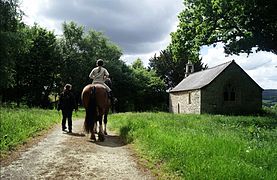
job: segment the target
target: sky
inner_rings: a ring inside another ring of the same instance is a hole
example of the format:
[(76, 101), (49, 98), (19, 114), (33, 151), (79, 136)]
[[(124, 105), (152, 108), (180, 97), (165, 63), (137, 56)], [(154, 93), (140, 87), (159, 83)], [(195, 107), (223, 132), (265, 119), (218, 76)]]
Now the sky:
[[(30, 26), (36, 23), (42, 27), (44, 27), (58, 35), (62, 35), (62, 23), (73, 21), (87, 29), (93, 29), (104, 33), (108, 38), (122, 49), (123, 53), (122, 60), (129, 64), (138, 58), (142, 60), (145, 66), (148, 66), (149, 59), (167, 47), (170, 42), (170, 33), (177, 30), (178, 21), (178, 14), (184, 9), (183, 0), (141, 0), (137, 1), (131, 0), (20, 0), (21, 8), (25, 14), (23, 21)], [(222, 44), (219, 44), (215, 47), (202, 47), (200, 55), (203, 63), (208, 65), (209, 68), (228, 61), (233, 60), (243, 68), (246, 72), (251, 77), (264, 89), (277, 89), (277, 55), (266, 52), (251, 53), (248, 57), (247, 54), (241, 54), (238, 56), (230, 56), (226, 57)]]

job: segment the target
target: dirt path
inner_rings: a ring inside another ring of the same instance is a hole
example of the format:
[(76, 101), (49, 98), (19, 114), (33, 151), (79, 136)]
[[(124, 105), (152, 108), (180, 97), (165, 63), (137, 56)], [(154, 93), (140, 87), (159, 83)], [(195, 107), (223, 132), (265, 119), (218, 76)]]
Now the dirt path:
[(122, 143), (117, 135), (111, 134), (107, 136), (105, 142), (92, 142), (89, 140), (89, 136), (85, 136), (82, 131), (83, 121), (79, 120), (74, 122), (73, 127), (73, 134), (62, 133), (60, 126), (57, 126), (43, 139), (39, 143), (23, 152), (19, 158), (7, 166), (1, 167), (1, 180), (8, 179), (83, 179), (130, 179), (134, 180), (147, 179), (156, 179), (147, 172), (143, 172), (137, 165), (134, 157), (126, 145)]

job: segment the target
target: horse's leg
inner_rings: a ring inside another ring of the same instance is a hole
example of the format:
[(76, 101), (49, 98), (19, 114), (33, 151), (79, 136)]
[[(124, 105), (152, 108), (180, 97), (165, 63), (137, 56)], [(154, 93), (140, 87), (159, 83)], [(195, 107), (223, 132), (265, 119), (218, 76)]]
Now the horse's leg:
[(91, 138), (89, 139), (96, 141), (95, 133), (94, 128), (95, 130), (95, 123), (93, 123), (93, 126), (91, 130)]
[(93, 132), (96, 133), (97, 133), (97, 120), (94, 124)]
[(102, 122), (103, 116), (101, 115), (98, 116), (99, 124), (99, 131), (98, 136), (100, 141), (104, 141), (105, 139), (104, 133), (103, 130), (103, 126)]
[(95, 141), (96, 141), (95, 132), (96, 134), (95, 130), (97, 125), (97, 120), (96, 120), (94, 115), (94, 118), (92, 113), (91, 119), (92, 117), (91, 130), (90, 131), (91, 135), (91, 139)]
[(102, 115), (100, 115), (98, 116), (99, 128), (99, 132), (102, 132), (103, 134), (103, 128)]
[(107, 119), (108, 113), (105, 113), (104, 116), (104, 134), (107, 135)]

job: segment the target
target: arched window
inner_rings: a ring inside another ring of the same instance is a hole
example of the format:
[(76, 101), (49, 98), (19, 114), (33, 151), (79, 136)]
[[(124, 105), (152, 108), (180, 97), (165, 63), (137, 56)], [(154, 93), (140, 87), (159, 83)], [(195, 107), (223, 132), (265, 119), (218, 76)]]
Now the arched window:
[(223, 97), (224, 101), (235, 101), (236, 99), (236, 90), (232, 84), (230, 83), (229, 83), (225, 85), (224, 88), (223, 93)]
[(230, 92), (230, 101), (235, 101), (236, 99), (236, 93), (234, 88), (232, 88)]

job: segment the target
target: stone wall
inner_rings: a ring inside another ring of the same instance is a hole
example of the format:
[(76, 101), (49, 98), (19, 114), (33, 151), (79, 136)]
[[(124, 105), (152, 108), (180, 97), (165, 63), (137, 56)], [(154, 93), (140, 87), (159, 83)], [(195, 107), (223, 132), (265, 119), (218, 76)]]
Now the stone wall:
[[(236, 114), (251, 113), (256, 112), (260, 110), (262, 106), (262, 90), (237, 64), (230, 64), (222, 73), (207, 86), (202, 88), (201, 95), (202, 96), (201, 103), (201, 113), (219, 113)], [(228, 87), (232, 87), (229, 89), (234, 89), (235, 95), (235, 99), (231, 101), (224, 98), (224, 93)]]
[(169, 95), (169, 111), (174, 113), (178, 113), (197, 114), (201, 114), (200, 109), (201, 91), (199, 90), (192, 90), (190, 91), (172, 92)]

